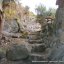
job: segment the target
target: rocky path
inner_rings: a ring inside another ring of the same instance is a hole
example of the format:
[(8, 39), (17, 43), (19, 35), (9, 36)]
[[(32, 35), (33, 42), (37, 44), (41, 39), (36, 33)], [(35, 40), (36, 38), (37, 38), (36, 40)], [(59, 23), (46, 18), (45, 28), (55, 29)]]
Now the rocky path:
[[(46, 61), (52, 59), (54, 60), (57, 59), (59, 58), (57, 57), (62, 58), (63, 61), (63, 57), (61, 56), (63, 56), (63, 52), (62, 51), (64, 51), (64, 50), (63, 50), (64, 46), (60, 45), (58, 46), (61, 48), (52, 48), (54, 49), (50, 48), (46, 48), (45, 43), (43, 43), (41, 35), (39, 35), (40, 33), (39, 34), (38, 33), (34, 34), (28, 35), (28, 38), (17, 37), (14, 37), (3, 35), (0, 37), (0, 64), (33, 64), (32, 60), (33, 61)], [(16, 36), (19, 34), (17, 32)], [(40, 64), (42, 63), (37, 63)], [(50, 63), (45, 63), (48, 64)], [(36, 62), (35, 64), (37, 64)], [(57, 55), (59, 56), (56, 56)]]
[[(44, 54), (47, 53), (47, 51), (45, 53), (43, 53), (43, 49), (45, 49), (45, 47), (43, 47), (43, 43), (39, 43), (39, 41), (37, 41), (38, 37), (36, 38), (36, 42), (32, 41), (33, 42), (33, 44), (29, 42), (29, 39), (26, 39), (26, 38), (19, 38), (19, 37), (17, 37), (15, 38), (15, 37), (12, 38), (11, 36), (2, 35), (2, 38), (0, 40), (1, 44), (0, 44), (0, 53), (6, 52), (3, 54), (4, 55), (4, 57), (2, 55), (0, 56), (2, 58), (0, 59), (0, 64), (22, 64), (23, 63), (23, 64), (32, 64), (32, 60), (37, 60), (38, 61), (38, 60), (43, 60), (46, 59), (48, 55), (47, 54)], [(24, 59), (22, 60), (22, 58), (27, 58), (25, 60)], [(31, 39), (31, 40), (35, 40), (35, 39)], [(25, 53), (22, 52), (21, 51), (24, 51)], [(21, 53), (20, 56), (18, 54)], [(18, 34), (15, 34), (15, 35), (18, 35)], [(29, 55), (29, 58), (27, 57)], [(16, 59), (16, 61), (14, 61)], [(41, 48), (41, 51), (40, 48)], [(17, 57), (17, 56), (19, 56)], [(11, 61), (11, 60), (13, 60)], [(38, 43), (37, 43), (38, 42)], [(2, 50), (2, 51), (1, 51)], [(36, 51), (35, 51), (36, 50)], [(28, 52), (27, 52), (28, 51)], [(18, 52), (19, 52), (19, 53)], [(25, 55), (24, 54), (25, 54)], [(24, 55), (24, 56), (23, 55)], [(2, 57), (1, 56), (2, 56)], [(18, 61), (19, 60), (19, 61)]]

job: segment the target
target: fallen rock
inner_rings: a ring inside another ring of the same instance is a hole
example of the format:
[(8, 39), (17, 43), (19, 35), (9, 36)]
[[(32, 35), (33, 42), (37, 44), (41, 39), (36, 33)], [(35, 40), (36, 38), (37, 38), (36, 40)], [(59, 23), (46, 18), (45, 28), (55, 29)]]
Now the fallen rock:
[(16, 61), (17, 60), (23, 60), (28, 58), (29, 56), (28, 50), (26, 49), (24, 45), (13, 45), (12, 47), (11, 45), (11, 49), (10, 47), (6, 52), (6, 56), (8, 60)]

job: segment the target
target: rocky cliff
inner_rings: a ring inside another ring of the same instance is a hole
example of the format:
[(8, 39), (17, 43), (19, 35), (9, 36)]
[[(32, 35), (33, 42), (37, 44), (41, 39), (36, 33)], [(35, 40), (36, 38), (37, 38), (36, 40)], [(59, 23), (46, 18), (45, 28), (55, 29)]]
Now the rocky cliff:
[[(56, 37), (57, 37), (59, 42), (56, 43), (58, 43), (57, 46), (59, 47), (54, 48), (56, 47), (54, 47), (49, 57), (49, 60), (56, 61), (58, 61), (58, 64), (63, 64), (64, 62), (62, 61), (64, 61), (63, 57), (64, 59), (64, 0), (57, 0), (58, 10), (57, 8), (56, 17)], [(54, 63), (49, 63), (52, 64), (57, 64), (53, 62)], [(62, 63), (60, 62), (61, 60), (62, 62)], [(58, 46), (58, 45), (59, 45), (60, 46)]]

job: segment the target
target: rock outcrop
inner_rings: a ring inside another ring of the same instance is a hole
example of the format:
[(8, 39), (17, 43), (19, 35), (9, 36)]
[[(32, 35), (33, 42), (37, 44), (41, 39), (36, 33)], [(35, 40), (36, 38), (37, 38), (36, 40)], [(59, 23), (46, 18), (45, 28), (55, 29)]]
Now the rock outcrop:
[[(59, 39), (60, 39), (61, 43), (64, 43), (64, 5), (63, 5), (64, 4), (64, 0), (57, 0), (57, 3), (59, 7), (58, 8), (56, 13), (56, 28), (57, 28), (57, 35), (59, 36)], [(61, 3), (59, 4), (59, 3)], [(62, 4), (60, 5), (60, 4)]]
[(19, 60), (23, 60), (28, 59), (29, 55), (28, 51), (25, 47), (24, 45), (12, 45), (11, 48), (9, 48), (6, 52), (6, 56), (8, 60), (16, 61)]
[(18, 33), (20, 30), (19, 24), (18, 24), (17, 20), (11, 20), (9, 21), (5, 21), (4, 24), (4, 29), (3, 30), (10, 33)]
[[(57, 5), (59, 6), (56, 13), (56, 36), (59, 40), (60, 41), (56, 43), (58, 43), (57, 46), (59, 47), (54, 47), (52, 51), (51, 52), (50, 57), (49, 55), (49, 60), (54, 61), (64, 61), (64, 0), (57, 0)], [(58, 62), (59, 64), (63, 64), (63, 62), (61, 63), (62, 62)], [(51, 64), (57, 64), (55, 63), (48, 63)]]

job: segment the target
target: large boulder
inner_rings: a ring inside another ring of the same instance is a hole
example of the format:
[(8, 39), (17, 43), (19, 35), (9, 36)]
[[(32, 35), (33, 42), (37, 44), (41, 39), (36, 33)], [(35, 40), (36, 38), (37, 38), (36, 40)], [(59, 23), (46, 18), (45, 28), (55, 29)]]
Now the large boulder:
[(29, 57), (29, 53), (28, 52), (24, 45), (14, 45), (10, 47), (6, 52), (6, 56), (8, 60), (16, 61), (17, 60), (23, 60), (28, 58)]

